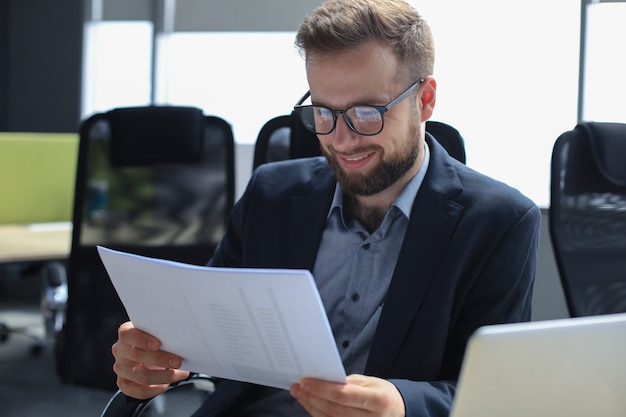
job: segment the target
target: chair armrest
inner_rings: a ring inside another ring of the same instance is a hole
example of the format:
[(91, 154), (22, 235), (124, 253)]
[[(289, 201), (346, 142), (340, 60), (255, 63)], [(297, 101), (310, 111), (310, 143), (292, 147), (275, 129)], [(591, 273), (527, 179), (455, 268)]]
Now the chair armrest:
[[(163, 393), (157, 397), (141, 400), (130, 397), (118, 390), (112, 397), (107, 404), (100, 417), (140, 417), (145, 408), (153, 407), (158, 408), (167, 407), (167, 398), (177, 394), (190, 395), (190, 401), (185, 401), (186, 405), (195, 409), (199, 408), (203, 404), (205, 399), (213, 392), (215, 387), (213, 379), (209, 376), (202, 374), (193, 373), (186, 379), (173, 384)], [(185, 416), (185, 410), (180, 410), (173, 414)], [(190, 416), (194, 410), (190, 410), (188, 415)], [(180, 401), (174, 401), (174, 403), (180, 403)]]

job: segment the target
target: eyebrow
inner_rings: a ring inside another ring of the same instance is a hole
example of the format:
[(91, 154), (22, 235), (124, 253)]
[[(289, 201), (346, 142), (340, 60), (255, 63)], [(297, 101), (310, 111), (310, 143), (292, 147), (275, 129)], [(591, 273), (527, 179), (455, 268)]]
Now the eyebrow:
[(378, 104), (373, 100), (358, 101), (343, 107), (337, 108), (324, 103), (319, 102), (311, 100), (311, 104), (314, 105), (319, 106), (326, 107), (332, 110), (345, 110), (355, 106), (362, 105), (372, 106), (376, 106), (380, 107), (385, 105), (388, 104), (387, 102)]

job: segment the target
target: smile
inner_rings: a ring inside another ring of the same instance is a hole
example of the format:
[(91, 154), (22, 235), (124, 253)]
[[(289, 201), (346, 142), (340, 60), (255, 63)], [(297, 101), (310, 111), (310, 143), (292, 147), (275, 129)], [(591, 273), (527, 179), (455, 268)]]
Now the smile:
[(344, 155), (336, 154), (337, 160), (340, 163), (344, 170), (352, 171), (361, 169), (368, 165), (376, 153), (377, 152), (367, 152), (365, 153), (360, 153), (357, 155)]
[(372, 154), (367, 154), (362, 156), (356, 157), (344, 157), (345, 160), (350, 162), (359, 161), (364, 159), (370, 156)]

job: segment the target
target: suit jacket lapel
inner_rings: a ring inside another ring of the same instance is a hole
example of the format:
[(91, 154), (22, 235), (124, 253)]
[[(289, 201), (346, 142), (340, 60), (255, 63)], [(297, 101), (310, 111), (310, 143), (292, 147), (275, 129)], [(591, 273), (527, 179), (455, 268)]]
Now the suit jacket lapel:
[(419, 311), (435, 276), (438, 265), (457, 221), (463, 209), (450, 198), (461, 190), (460, 181), (456, 171), (449, 161), (440, 145), (429, 141), (431, 156), (428, 172), (415, 200), (411, 213), (411, 218), (385, 302), (371, 348), (366, 369), (367, 374), (384, 376), (389, 371), (402, 344), (406, 333)]

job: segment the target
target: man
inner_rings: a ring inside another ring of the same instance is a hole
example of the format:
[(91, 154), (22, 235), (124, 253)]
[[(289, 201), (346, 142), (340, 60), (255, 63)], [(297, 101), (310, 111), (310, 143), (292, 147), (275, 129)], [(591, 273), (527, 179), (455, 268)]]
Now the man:
[[(254, 174), (245, 193), (233, 211), (227, 231), (209, 264), (213, 266), (307, 268), (313, 272), (348, 376), (347, 385), (305, 378), (288, 392), (224, 380), (205, 406), (206, 415), (252, 416), (448, 416), (467, 340), (480, 325), (530, 320), (540, 217), (539, 209), (518, 191), (476, 172), (455, 160), (423, 129), (435, 107), (434, 50), (430, 29), (414, 9), (402, 0), (328, 0), (304, 19), (295, 41), (304, 53), (312, 106), (298, 104), (295, 109), (306, 126), (317, 133), (324, 157), (262, 165)], [(113, 347), (119, 388), (129, 396), (145, 399), (160, 393), (171, 383), (189, 375), (180, 369), (180, 357), (159, 350), (159, 341), (126, 323), (120, 327), (118, 342)]]

